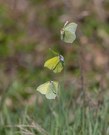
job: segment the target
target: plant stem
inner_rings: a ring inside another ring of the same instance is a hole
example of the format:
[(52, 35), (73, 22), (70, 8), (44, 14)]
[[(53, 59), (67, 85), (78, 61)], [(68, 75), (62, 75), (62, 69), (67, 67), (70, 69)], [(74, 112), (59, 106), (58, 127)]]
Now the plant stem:
[(81, 119), (85, 122), (83, 127), (84, 127), (85, 130), (86, 126), (86, 94), (84, 80), (84, 76), (83, 63), (83, 50), (81, 45), (80, 44), (78, 53), (79, 57), (78, 61), (79, 61), (80, 75), (81, 88), (80, 89), (82, 92), (83, 104), (82, 108), (83, 114), (83, 119)]
[(1, 96), (0, 107), (0, 111), (1, 111), (5, 100), (8, 92), (9, 90), (10, 85), (11, 87), (11, 82), (4, 91), (2, 97)]
[(84, 83), (84, 77), (83, 64), (82, 65), (83, 59), (82, 55), (83, 53), (82, 46), (80, 45), (78, 53), (79, 57), (78, 62), (79, 62), (80, 74), (80, 78), (81, 88), (80, 88), (82, 92), (83, 100), (83, 104), (84, 108), (85, 106), (86, 102), (85, 104), (86, 96), (86, 95)]

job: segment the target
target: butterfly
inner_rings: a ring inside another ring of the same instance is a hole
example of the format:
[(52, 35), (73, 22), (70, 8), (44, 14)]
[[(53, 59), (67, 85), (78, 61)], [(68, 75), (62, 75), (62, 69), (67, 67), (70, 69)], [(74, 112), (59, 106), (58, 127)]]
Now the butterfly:
[(72, 22), (73, 23), (68, 23), (68, 21), (67, 21), (61, 31), (61, 40), (62, 40), (67, 43), (73, 43), (76, 38), (76, 37), (75, 33), (77, 28), (77, 24)]
[(57, 73), (61, 72), (64, 66), (64, 57), (61, 55), (57, 55), (59, 56), (56, 56), (48, 60), (44, 63), (44, 67), (46, 67), (51, 70), (55, 73)]
[(49, 81), (45, 83), (40, 85), (37, 89), (37, 91), (41, 92), (40, 93), (45, 95), (47, 99), (55, 99), (57, 95), (57, 93), (59, 90), (59, 83), (55, 81)]

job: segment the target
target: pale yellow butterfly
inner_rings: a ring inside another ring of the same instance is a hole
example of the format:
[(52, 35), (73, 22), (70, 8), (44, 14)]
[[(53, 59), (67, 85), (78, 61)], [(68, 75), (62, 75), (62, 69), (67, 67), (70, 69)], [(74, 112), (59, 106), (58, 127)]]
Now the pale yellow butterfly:
[(75, 33), (77, 28), (77, 24), (72, 22), (73, 23), (69, 23), (67, 21), (61, 31), (61, 40), (62, 40), (67, 43), (73, 43), (76, 38), (76, 34)]
[(55, 81), (49, 81), (45, 83), (40, 85), (37, 89), (37, 91), (41, 92), (40, 93), (45, 95), (47, 99), (55, 99), (59, 90), (59, 83)]

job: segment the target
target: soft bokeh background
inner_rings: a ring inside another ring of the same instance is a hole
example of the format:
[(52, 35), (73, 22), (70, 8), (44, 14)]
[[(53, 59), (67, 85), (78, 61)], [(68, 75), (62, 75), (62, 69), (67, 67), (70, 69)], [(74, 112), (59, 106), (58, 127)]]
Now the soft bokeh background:
[[(49, 102), (56, 102), (51, 104), (57, 104), (58, 100), (52, 101), (46, 101), (45, 97), (44, 97), (36, 91), (37, 86), (46, 81), (51, 80), (57, 80), (64, 84), (64, 89), (63, 93), (65, 92), (64, 98), (68, 97), (68, 106), (72, 106), (74, 101), (74, 105), (81, 104), (81, 88), (84, 87), (86, 94), (85, 98), (87, 105), (93, 108), (97, 108), (103, 104), (104, 99), (108, 98), (109, 94), (109, 27), (109, 0), (0, 0), (0, 100), (1, 98), (0, 104), (1, 108), (5, 107), (4, 108), (11, 113), (12, 117), (17, 117), (22, 114), (24, 116), (25, 109), (24, 108), (28, 105), (28, 115), (32, 116), (35, 108), (36, 110), (38, 119), (40, 124), (41, 121), (47, 114), (43, 116), (44, 111), (39, 108), (46, 107)], [(62, 54), (65, 58), (66, 65), (65, 66), (65, 75), (63, 72), (57, 75), (46, 69), (43, 66), (44, 61), (53, 56), (50, 52), (49, 48), (56, 50)], [(60, 40), (60, 31), (66, 21), (72, 22), (76, 22), (78, 25), (77, 33), (77, 38), (73, 45), (67, 44)], [(81, 86), (81, 79), (80, 68), (82, 69), (83, 79), (83, 86)], [(18, 118), (12, 120), (18, 124)], [(44, 105), (45, 101), (48, 103)], [(49, 112), (50, 110), (44, 109)], [(3, 125), (6, 122), (2, 122)]]

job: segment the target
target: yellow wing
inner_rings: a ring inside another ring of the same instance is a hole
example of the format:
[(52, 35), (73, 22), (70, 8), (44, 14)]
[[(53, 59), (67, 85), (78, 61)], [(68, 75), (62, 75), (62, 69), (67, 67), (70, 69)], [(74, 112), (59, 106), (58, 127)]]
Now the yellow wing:
[(49, 82), (47, 82), (41, 85), (37, 88), (37, 91), (41, 92), (40, 93), (45, 95), (46, 94), (49, 87)]
[(54, 57), (48, 60), (44, 63), (44, 67), (48, 67), (47, 68), (54, 71), (56, 67), (60, 61), (59, 56), (55, 56), (57, 57)]
[(59, 86), (58, 82), (50, 81), (48, 82), (47, 82), (41, 85), (37, 88), (37, 91), (41, 92), (40, 93), (45, 95), (47, 99), (55, 99), (57, 95), (58, 89), (59, 91)]
[(61, 40), (62, 40), (67, 43), (73, 43), (76, 38), (76, 34), (75, 33), (77, 28), (77, 24), (75, 23), (68, 23), (70, 24), (66, 24), (62, 30), (61, 33)]
[(59, 86), (58, 82), (50, 81), (47, 93), (46, 94), (46, 98), (49, 99), (55, 99), (57, 95), (58, 89), (59, 91)]
[(46, 67), (51, 70), (53, 70), (54, 73), (58, 73), (62, 71), (63, 67), (63, 64), (61, 63), (64, 63), (64, 58), (61, 54), (60, 56), (57, 56), (50, 59), (45, 62), (44, 67)]
[(54, 73), (58, 73), (62, 71), (63, 67), (61, 60), (57, 65), (53, 71)]

